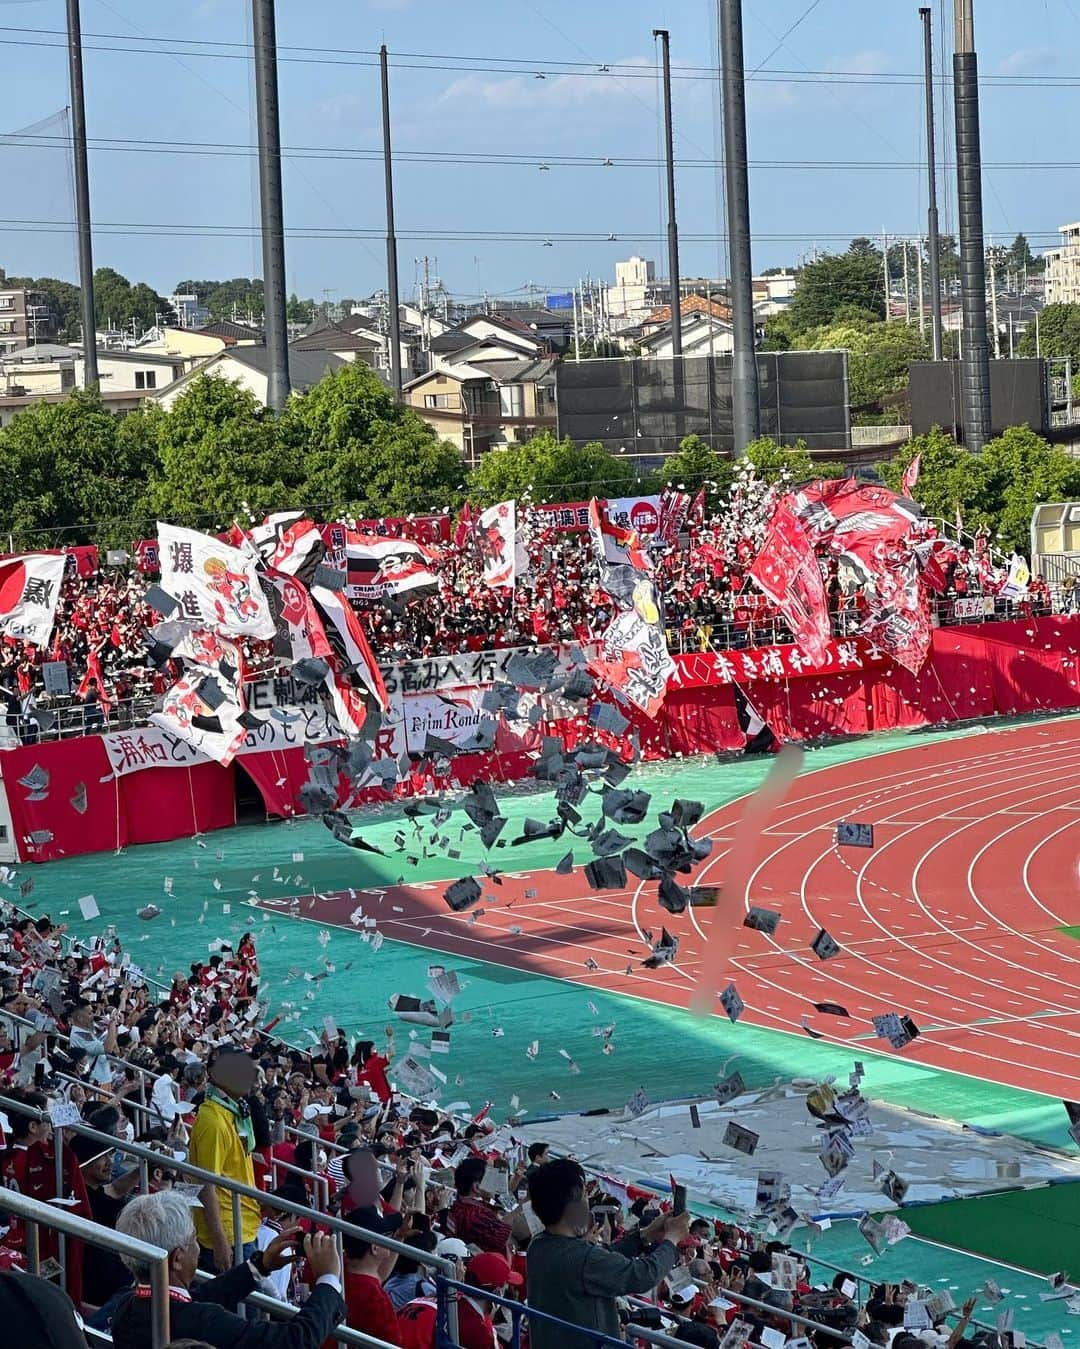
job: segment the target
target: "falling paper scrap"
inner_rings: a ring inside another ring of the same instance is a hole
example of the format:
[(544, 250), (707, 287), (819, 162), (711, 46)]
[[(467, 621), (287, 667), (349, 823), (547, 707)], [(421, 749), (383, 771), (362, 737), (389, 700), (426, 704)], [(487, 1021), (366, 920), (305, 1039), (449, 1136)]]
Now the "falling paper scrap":
[(714, 1096), (719, 1104), (723, 1105), (746, 1091), (746, 1086), (741, 1074), (735, 1072), (721, 1080), (714, 1089)]
[(821, 961), (826, 961), (841, 953), (841, 948), (825, 929), (821, 928), (811, 944), (811, 948)]
[(759, 1141), (759, 1135), (733, 1121), (729, 1121), (721, 1141), (725, 1145), (733, 1148), (748, 1155), (752, 1155), (756, 1149)]
[(137, 910), (137, 917), (142, 920), (149, 921), (160, 915), (161, 911), (155, 904), (151, 903)]
[(745, 1009), (745, 1005), (733, 984), (729, 984), (719, 995), (721, 1005), (732, 1023), (737, 1022)]
[(781, 918), (780, 913), (767, 909), (753, 906), (748, 909), (743, 926), (762, 932), (771, 936), (776, 930)]

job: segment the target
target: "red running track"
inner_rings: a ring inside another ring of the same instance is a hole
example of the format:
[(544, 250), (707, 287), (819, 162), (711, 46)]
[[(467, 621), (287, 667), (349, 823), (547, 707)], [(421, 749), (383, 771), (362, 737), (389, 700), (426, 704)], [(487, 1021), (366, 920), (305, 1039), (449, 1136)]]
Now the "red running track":
[[(742, 928), (730, 972), (746, 1005), (745, 1022), (798, 1033), (802, 1016), (833, 1042), (892, 1053), (886, 1041), (874, 1037), (871, 1017), (894, 1010), (911, 1015), (922, 1035), (900, 1052), (908, 1060), (1059, 1097), (1075, 1098), (1080, 1067), (1080, 944), (1057, 929), (1080, 922), (1078, 871), (1080, 815), (1080, 721), (1070, 719), (935, 741), (806, 774), (797, 783), (780, 819), (764, 835), (761, 859), (737, 908), (740, 916), (750, 903), (782, 912), (774, 937)], [(480, 907), (460, 916), (446, 910), (441, 882), (334, 896), (320, 907), (319, 922), (345, 925), (359, 901), (387, 937), (679, 1007), (690, 1003), (707, 923), (726, 911), (701, 909), (673, 918), (658, 907), (652, 882), (624, 892), (590, 892), (579, 870), (568, 877), (542, 872), (503, 874), (501, 886), (488, 884)], [(709, 815), (696, 832), (710, 832), (717, 846), (694, 880), (721, 880), (727, 846), (743, 808), (739, 800)], [(681, 937), (677, 962), (654, 971), (643, 969), (644, 931), (663, 924)], [(874, 850), (836, 847), (835, 824), (842, 819), (873, 823)], [(821, 926), (843, 947), (841, 955), (821, 963), (808, 946)], [(815, 1012), (814, 1002), (840, 1003), (849, 1018)]]

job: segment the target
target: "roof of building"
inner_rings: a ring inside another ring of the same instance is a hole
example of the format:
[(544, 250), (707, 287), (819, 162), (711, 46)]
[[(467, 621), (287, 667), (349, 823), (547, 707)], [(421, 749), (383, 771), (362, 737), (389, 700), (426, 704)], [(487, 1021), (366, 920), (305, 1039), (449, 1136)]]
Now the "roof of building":
[(325, 322), (320, 326), (310, 325), (289, 345), (293, 351), (343, 351), (368, 352), (380, 349), (381, 344), (357, 332), (347, 330), (344, 326), (331, 322)]
[(539, 382), (551, 374), (556, 363), (555, 358), (543, 357), (542, 358), (517, 360), (511, 359), (472, 362), (472, 368), (482, 372), (499, 383), (530, 383)]
[(482, 341), (476, 335), (464, 332), (459, 329), (451, 329), (432, 338), (430, 348), (433, 352), (442, 353), (457, 352), (469, 347), (480, 345)]
[(72, 360), (78, 357), (81, 353), (69, 345), (53, 343), (38, 343), (36, 344), (24, 344), (9, 351), (0, 356), (0, 362), (22, 364), (32, 362), (48, 362), (62, 360)]
[(193, 331), (202, 335), (219, 337), (228, 344), (240, 342), (256, 342), (260, 343), (264, 340), (262, 331), (251, 326), (234, 322), (230, 320), (220, 320), (208, 324)]
[[(684, 338), (701, 330), (711, 330), (715, 332), (730, 332), (732, 327), (730, 320), (703, 313), (695, 313), (687, 316), (682, 328), (682, 333)], [(648, 348), (654, 345), (659, 345), (671, 339), (671, 326), (670, 321), (639, 338), (639, 343), (642, 348)]]
[[(304, 351), (291, 347), (288, 356), (290, 382), (294, 391), (303, 391), (318, 383), (326, 374), (334, 372), (348, 363), (329, 351)], [(233, 359), (264, 375), (269, 373), (269, 355), (265, 345), (259, 345), (231, 347), (214, 359)]]
[[(732, 318), (732, 312), (730, 306), (697, 294), (683, 296), (680, 302), (680, 314), (686, 316), (695, 313), (711, 313), (714, 317), (730, 322)], [(669, 303), (656, 309), (642, 319), (642, 328), (658, 324), (670, 324), (672, 311)]]

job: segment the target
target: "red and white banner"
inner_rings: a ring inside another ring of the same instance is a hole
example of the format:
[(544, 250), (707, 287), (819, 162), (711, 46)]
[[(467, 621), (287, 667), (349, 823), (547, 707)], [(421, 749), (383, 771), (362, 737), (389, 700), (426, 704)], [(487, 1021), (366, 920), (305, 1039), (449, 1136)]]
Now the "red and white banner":
[(609, 510), (612, 503), (594, 499), (589, 504), (589, 528), (594, 554), (601, 571), (601, 581), (607, 566), (628, 566), (639, 572), (648, 572), (652, 570), (651, 561), (644, 551), (639, 534), (632, 526), (619, 523), (611, 518)]
[(668, 651), (664, 631), (657, 618), (633, 608), (617, 614), (604, 635), (599, 656), (588, 662), (588, 669), (648, 716), (655, 718), (662, 708), (669, 678), (675, 673), (675, 666)]
[(783, 616), (800, 646), (811, 659), (817, 660), (823, 657), (830, 634), (830, 623), (821, 571), (809, 538), (801, 523), (782, 502), (775, 510), (763, 546), (749, 569), (748, 575)]
[[(658, 530), (660, 523), (660, 497), (654, 495), (608, 499), (607, 503), (609, 519), (624, 528), (633, 528), (640, 534), (653, 534)], [(589, 527), (589, 502), (541, 503), (530, 508), (539, 513), (543, 522), (555, 528), (582, 532)]]
[(195, 629), (173, 648), (174, 654), (184, 660), (184, 674), (165, 695), (161, 711), (150, 714), (151, 723), (173, 733), (190, 744), (195, 750), (224, 765), (230, 764), (246, 734), (241, 719), (244, 713), (242, 674), (242, 655), (237, 645), (205, 629)]
[(132, 550), (135, 557), (137, 570), (144, 575), (153, 575), (158, 573), (160, 568), (159, 559), (159, 547), (157, 539), (145, 539), (136, 541), (133, 545)]
[(488, 507), (478, 516), (475, 533), (483, 566), (483, 583), (490, 588), (514, 588), (516, 577), (516, 502), (511, 500)]
[(391, 598), (405, 603), (437, 593), (438, 579), (429, 567), (430, 555), (423, 545), (404, 539), (384, 538), (348, 532), (343, 550), (338, 556), (343, 561), (346, 574), (346, 596), (371, 605)]
[(382, 676), (362, 627), (352, 608), (338, 593), (316, 585), (312, 591), (312, 597), (326, 624), (325, 634), (332, 648), (331, 662), (338, 677), (331, 689), (340, 720), (341, 712), (336, 706), (342, 681), (361, 687), (376, 699), (384, 709), (388, 706), (388, 695)]
[(825, 676), (865, 670), (879, 670), (891, 663), (885, 650), (858, 634), (847, 638), (831, 639), (826, 643), (819, 658), (814, 660), (796, 644), (752, 648), (740, 651), (686, 653), (674, 657), (677, 671), (672, 685), (685, 690), (736, 684), (748, 684), (760, 681), (784, 681), (804, 676)]
[(51, 635), (66, 564), (65, 554), (57, 553), (32, 553), (10, 556), (0, 560), (0, 633), (8, 637), (38, 646), (46, 646)]
[(179, 602), (180, 612), (175, 616), (199, 622), (224, 634), (271, 640), (275, 634), (275, 627), (268, 601), (260, 586), (255, 549), (242, 551), (209, 535), (159, 522), (158, 531), (162, 588)]

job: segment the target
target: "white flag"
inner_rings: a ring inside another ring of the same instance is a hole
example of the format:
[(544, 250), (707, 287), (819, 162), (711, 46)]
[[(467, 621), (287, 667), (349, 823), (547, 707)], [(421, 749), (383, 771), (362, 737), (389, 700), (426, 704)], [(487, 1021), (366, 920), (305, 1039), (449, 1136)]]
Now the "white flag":
[(65, 568), (66, 557), (60, 553), (29, 553), (0, 559), (0, 633), (37, 646), (46, 646), (50, 637)]
[(205, 534), (159, 522), (158, 531), (162, 589), (178, 601), (180, 608), (169, 617), (191, 619), (222, 633), (268, 639), (275, 636), (275, 625), (269, 604), (260, 586), (256, 566), (257, 554), (242, 551)]
[(492, 506), (479, 515), (476, 534), (483, 563), (483, 580), (485, 585), (492, 588), (504, 587), (513, 589), (516, 578), (516, 503), (512, 500)]

